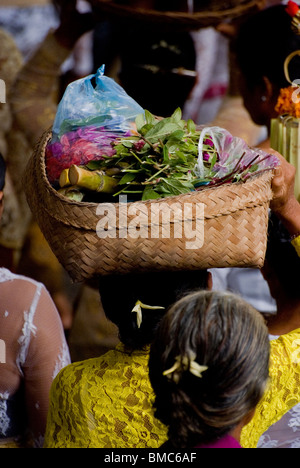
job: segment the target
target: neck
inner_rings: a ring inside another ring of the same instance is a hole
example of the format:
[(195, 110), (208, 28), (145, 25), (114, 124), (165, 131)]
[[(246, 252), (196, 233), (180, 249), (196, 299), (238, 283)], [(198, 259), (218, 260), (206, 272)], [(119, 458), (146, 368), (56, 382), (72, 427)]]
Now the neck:
[(238, 443), (240, 443), (241, 433), (242, 429), (244, 425), (245, 424), (241, 424), (233, 429), (234, 430), (230, 432), (229, 435), (235, 439)]
[(268, 322), (268, 328), (270, 333), (276, 335), (282, 335), (290, 332), (296, 329), (300, 328), (300, 301), (297, 299), (288, 299), (282, 296), (276, 300), (277, 306), (277, 311), (276, 315), (269, 317)]
[(252, 409), (242, 420), (229, 434), (232, 437), (240, 444), (241, 433), (244, 426), (246, 426), (252, 419), (254, 415), (255, 411), (255, 409)]

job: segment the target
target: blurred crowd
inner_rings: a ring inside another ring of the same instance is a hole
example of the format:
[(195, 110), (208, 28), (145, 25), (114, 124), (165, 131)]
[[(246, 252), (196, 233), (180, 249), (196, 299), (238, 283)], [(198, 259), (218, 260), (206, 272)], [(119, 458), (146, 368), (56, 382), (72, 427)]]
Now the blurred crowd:
[[(114, 286), (105, 280), (99, 289), (96, 283), (74, 284), (53, 254), (28, 206), (23, 189), (26, 182), (23, 177), (25, 167), (43, 133), (51, 130), (58, 104), (68, 84), (75, 80), (94, 73), (104, 63), (107, 75), (115, 79), (142, 107), (159, 116), (167, 116), (178, 107), (182, 107), (184, 119), (193, 119), (195, 123), (222, 127), (246, 141), (249, 146), (269, 147), (269, 121), (272, 116), (266, 109), (266, 96), (262, 100), (264, 119), (258, 119), (248, 106), (240, 85), (239, 52), (234, 47), (239, 21), (221, 23), (216, 27), (206, 27), (190, 32), (164, 31), (157, 27), (145, 34), (143, 23), (127, 29), (112, 20), (94, 15), (91, 4), (84, 0), (0, 0), (0, 77), (6, 84), (6, 103), (0, 104), (0, 150), (6, 165), (3, 212), (0, 233), (0, 267), (12, 273), (3, 275), (3, 282), (18, 281), (18, 276), (31, 279), (29, 283), (14, 286), (28, 292), (35, 285), (34, 298), (42, 294), (50, 317), (54, 312), (52, 306), (58, 310), (62, 330), (56, 319), (50, 334), (60, 334), (58, 346), (69, 349), (61, 353), (56, 373), (68, 363), (75, 363), (55, 386), (47, 437), (47, 446), (59, 446), (59, 430), (61, 443), (70, 444), (64, 413), (68, 411), (68, 399), (63, 403), (67, 406), (57, 412), (57, 406), (64, 398), (59, 393), (72, 382), (70, 391), (76, 408), (79, 396), (71, 393), (84, 379), (85, 366), (79, 363), (86, 359), (98, 358), (120, 346), (120, 331), (125, 325), (108, 312), (112, 305), (117, 309), (122, 307), (117, 298), (111, 301)], [(253, 309), (269, 317), (269, 332), (275, 340), (282, 332), (278, 311), (286, 304), (286, 291), (279, 297), (270, 287), (272, 283), (266, 269), (263, 275), (258, 269), (211, 269), (204, 281), (212, 280), (212, 290), (232, 293), (242, 297)], [(146, 404), (145, 416), (155, 426), (151, 435), (156, 445), (167, 440), (163, 424), (176, 425), (176, 415), (170, 399), (169, 409), (175, 419), (168, 419), (157, 396), (158, 414), (162, 415), (159, 424)], [(87, 415), (93, 413), (95, 421), (102, 420), (106, 429), (105, 408), (94, 409), (93, 400), (85, 401)], [(153, 352), (152, 382), (155, 389), (160, 389), (159, 378), (154, 372), (160, 357), (159, 342)], [(2, 385), (0, 372), (0, 426), (4, 429), (3, 409), (9, 400)], [(91, 364), (90, 373), (97, 373), (97, 366), (111, 367), (116, 356)], [(39, 329), (43, 330), (43, 311), (28, 299), (26, 307), (41, 315)], [(91, 435), (89, 444), (112, 443), (113, 438), (106, 442), (102, 432), (98, 439)], [(36, 324), (26, 319), (20, 326), (20, 331), (28, 326), (34, 336)], [(261, 10), (289, 2), (267, 1), (262, 3)], [(157, 292), (160, 301), (168, 307), (178, 298), (175, 292), (164, 302)], [(115, 374), (108, 378), (102, 397), (106, 399)], [(128, 392), (125, 411), (130, 412), (134, 394)], [(134, 360), (135, 368), (147, 365), (145, 357)], [(120, 367), (123, 385), (130, 387), (125, 370)], [(247, 422), (255, 403), (245, 413), (243, 423)], [(74, 427), (74, 440), (85, 427)], [(142, 345), (149, 346), (152, 339), (148, 335)], [(271, 440), (274, 434), (267, 434), (262, 442)], [(297, 309), (299, 299), (289, 300)], [(226, 301), (215, 296), (225, 309)], [(36, 395), (32, 391), (30, 403), (35, 402)], [(172, 444), (179, 443), (172, 430), (173, 437)], [(30, 354), (29, 342), (23, 351)], [(267, 335), (259, 321), (258, 329)], [(53, 379), (45, 373), (44, 382)], [(292, 318), (289, 331), (295, 329)], [(275, 413), (271, 423), (278, 423)], [(277, 84), (275, 79), (271, 84), (275, 90)], [(287, 405), (286, 414), (294, 405)], [(255, 427), (249, 437), (254, 439)], [(105, 297), (108, 291), (112, 292), (110, 298)], [(164, 356), (165, 362), (171, 366), (170, 361)], [(139, 422), (132, 425), (137, 430)], [(279, 352), (274, 344), (274, 353)], [(252, 391), (261, 393), (261, 388)], [(122, 433), (122, 427), (115, 430)], [(166, 322), (165, 327), (173, 327)]]

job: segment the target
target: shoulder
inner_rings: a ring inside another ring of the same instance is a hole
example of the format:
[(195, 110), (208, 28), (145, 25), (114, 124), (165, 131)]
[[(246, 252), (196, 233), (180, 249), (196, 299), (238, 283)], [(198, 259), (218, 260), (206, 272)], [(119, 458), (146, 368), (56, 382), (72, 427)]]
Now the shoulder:
[[(271, 340), (270, 345), (270, 374), (272, 377), (277, 379), (289, 381), (291, 379), (295, 386), (300, 374), (300, 329), (296, 329), (289, 333), (282, 335), (275, 339)], [(298, 375), (296, 380), (296, 374)]]
[(125, 352), (122, 345), (118, 345), (115, 349), (109, 351), (102, 356), (73, 363), (62, 369), (57, 376), (54, 382), (54, 386), (60, 387), (68, 383), (76, 384), (77, 388), (81, 386), (85, 386), (86, 382), (93, 380), (93, 382), (116, 380), (122, 377), (128, 379), (133, 378), (133, 375), (138, 375), (142, 378), (144, 373), (148, 375), (147, 367), (148, 357), (149, 359), (148, 353), (138, 353), (134, 352), (130, 354)]
[(101, 369), (107, 367), (109, 362), (114, 354), (114, 351), (112, 350), (102, 356), (72, 363), (65, 367), (59, 372), (54, 381), (53, 386), (59, 386), (64, 385), (65, 382), (73, 382), (79, 385), (85, 378), (96, 373), (97, 375), (101, 374)]
[(277, 350), (280, 349), (284, 349), (285, 351), (285, 356), (288, 357), (290, 352), (294, 352), (297, 348), (300, 349), (300, 328), (298, 328), (288, 333), (281, 335), (277, 337), (273, 337), (276, 339), (272, 339), (270, 343), (271, 347), (271, 354)]
[(49, 296), (48, 292), (43, 284), (31, 278), (13, 273), (11, 271), (4, 268), (0, 268), (0, 284), (1, 296), (2, 300), (5, 300), (5, 297), (9, 297), (17, 302), (20, 306), (28, 304), (32, 301), (36, 294), (40, 295), (43, 293)]
[(26, 276), (16, 274), (5, 268), (0, 268), (0, 284), (4, 283), (15, 282), (17, 281), (25, 287), (31, 284), (37, 287), (38, 285), (43, 286), (42, 284), (35, 280)]
[[(62, 407), (71, 401), (76, 403), (86, 400), (86, 395), (91, 395), (91, 392), (96, 388), (98, 392), (103, 387), (99, 383), (109, 366), (103, 356), (100, 357), (72, 363), (61, 369), (54, 379), (51, 386), (51, 396), (52, 404), (58, 404)], [(85, 404), (87, 407), (91, 401), (86, 401)]]

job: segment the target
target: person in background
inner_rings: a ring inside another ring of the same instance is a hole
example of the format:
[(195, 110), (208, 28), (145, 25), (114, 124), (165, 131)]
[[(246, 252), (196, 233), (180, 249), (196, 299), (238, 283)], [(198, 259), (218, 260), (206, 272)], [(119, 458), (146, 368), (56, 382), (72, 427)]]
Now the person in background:
[(73, 318), (73, 298), (77, 293), (63, 269), (53, 254), (33, 219), (23, 189), (24, 185), (23, 173), (29, 158), (38, 140), (51, 126), (55, 116), (60, 88), (61, 66), (70, 55), (79, 38), (93, 26), (90, 14), (80, 14), (76, 9), (76, 1), (56, 0), (55, 4), (59, 7), (60, 19), (57, 29), (48, 31), (45, 25), (46, 36), (43, 41), (25, 63), (14, 41), (5, 31), (1, 31), (2, 43), (0, 72), (7, 85), (6, 103), (0, 104), (1, 110), (8, 115), (1, 122), (1, 130), (3, 126), (3, 154), (7, 163), (7, 184), (5, 188), (5, 197), (7, 201), (4, 210), (0, 235), (1, 255), (1, 265), (15, 272), (35, 279), (46, 285), (60, 312), (66, 331), (70, 329)]
[(50, 30), (59, 26), (59, 19), (57, 13), (51, 0), (0, 0), (0, 28), (6, 31), (14, 40), (25, 62), (31, 57), (32, 53), (36, 48), (43, 41)]
[(259, 405), (253, 419), (242, 431), (242, 439), (244, 447), (281, 448), (296, 448), (300, 446), (298, 414), (300, 410), (299, 381), (299, 355), (298, 351), (300, 322), (299, 317), (300, 298), (297, 280), (297, 272), (299, 268), (300, 220), (300, 205), (295, 196), (294, 185), (296, 169), (278, 153), (276, 154), (280, 161), (280, 166), (276, 168), (272, 183), (273, 198), (270, 204), (271, 210), (266, 257), (262, 273), (270, 288), (271, 293), (276, 303), (276, 314), (265, 316), (269, 331), (271, 343), (271, 385), (263, 400)]
[[(0, 375), (0, 448), (25, 448), (42, 447), (49, 404), (49, 392), (53, 379), (62, 368), (70, 363), (70, 356), (59, 314), (48, 292), (43, 284), (26, 277), (15, 274), (5, 268), (0, 268), (0, 294), (1, 298), (0, 313), (0, 336), (1, 342), (4, 346), (4, 357), (1, 353)], [(1, 213), (3, 210), (3, 192), (6, 167), (3, 157), (0, 155), (0, 187)]]
[(267, 385), (269, 374), (269, 359), (270, 347), (267, 328), (261, 314), (240, 298), (231, 294), (208, 291), (198, 291), (186, 296), (175, 304), (162, 319), (150, 350), (149, 367), (150, 381), (155, 393), (155, 415), (168, 429), (168, 440), (161, 448), (172, 451), (181, 449), (204, 448), (240, 448), (240, 434), (242, 429), (251, 419), (257, 405), (262, 397)]
[[(268, 129), (265, 138), (254, 144), (268, 151), (270, 146), (269, 132), (271, 119), (277, 116), (275, 108), (281, 88), (288, 86), (284, 71), (284, 63), (289, 54), (300, 49), (300, 36), (295, 33), (292, 28), (292, 18), (286, 11), (286, 5), (279, 4), (264, 9), (240, 23), (232, 40), (232, 50), (234, 51), (239, 72), (239, 86), (245, 107), (251, 119), (258, 127)], [(228, 289), (236, 293), (240, 293), (244, 298), (260, 311), (264, 313), (276, 313), (277, 306), (271, 295), (267, 282), (263, 279), (258, 270), (250, 269), (221, 269), (212, 271), (214, 287), (218, 289)], [(296, 56), (291, 63), (290, 70), (291, 79), (299, 78), (300, 58)], [(284, 217), (289, 216), (291, 225), (296, 213), (298, 204), (296, 199), (289, 202), (290, 208)], [(291, 232), (291, 236), (300, 233), (300, 228)], [(298, 243), (298, 248), (300, 253), (300, 240), (293, 240), (294, 244)], [(232, 125), (239, 119), (232, 118)]]
[[(60, 23), (59, 12), (56, 1), (48, 0), (0, 0), (0, 27), (14, 39), (17, 47), (20, 52), (25, 63), (29, 60), (46, 37), (50, 31), (58, 28)], [(65, 81), (72, 76), (75, 79), (90, 74), (92, 70), (91, 60), (92, 56), (91, 37), (93, 32), (89, 32), (84, 34), (78, 40), (69, 56), (60, 68), (62, 75), (61, 80)], [(84, 0), (77, 0), (76, 4), (78, 10), (82, 13), (90, 11), (92, 7), (88, 1)]]
[[(295, 167), (277, 152), (269, 148), (267, 152), (275, 154), (280, 161), (280, 165), (275, 169), (274, 176), (272, 180), (272, 184), (273, 198), (270, 203), (270, 209), (276, 215), (288, 232), (290, 237), (290, 242), (300, 257), (300, 205), (295, 196), (294, 186), (296, 171)], [(213, 270), (212, 274), (214, 289), (224, 289), (229, 288), (228, 277), (224, 285), (224, 276), (225, 278), (228, 270), (234, 279), (238, 277), (242, 284), (244, 284), (242, 291), (246, 288), (247, 294), (251, 293), (254, 299), (254, 303), (261, 312), (268, 314), (272, 313), (276, 318), (277, 308), (277, 303), (270, 291), (268, 282), (264, 278), (263, 289), (267, 284), (268, 292), (272, 299), (271, 303), (269, 299), (265, 304), (269, 305), (269, 311), (265, 306), (263, 311), (259, 305), (258, 299), (260, 288), (251, 287), (248, 282), (249, 277), (247, 268), (243, 270), (235, 269), (228, 269), (219, 271)], [(259, 271), (253, 270), (248, 270), (257, 283), (261, 287), (262, 283), (258, 277)], [(237, 282), (235, 281), (232, 286), (237, 294)], [(218, 281), (220, 277), (222, 281)]]
[(258, 406), (253, 419), (244, 429), (242, 435), (243, 444), (247, 447), (274, 448), (295, 448), (300, 447), (300, 427), (298, 415), (300, 410), (300, 394), (299, 389), (300, 367), (299, 362), (300, 324), (300, 298), (297, 273), (300, 266), (300, 259), (291, 243), (289, 233), (276, 215), (272, 213), (270, 217), (266, 258), (262, 273), (269, 285), (271, 293), (276, 301), (277, 311), (275, 315), (265, 315), (271, 342), (271, 350), (270, 383), (264, 397)]
[[(251, 146), (261, 145), (267, 139), (268, 131), (266, 123), (259, 123), (253, 120), (244, 104), (244, 98), (240, 80), (240, 66), (237, 55), (236, 44), (236, 38), (241, 27), (253, 18), (257, 16), (259, 12), (267, 9), (272, 6), (287, 3), (287, 0), (283, 2), (279, 0), (263, 0), (259, 2), (257, 2), (257, 10), (250, 15), (241, 17), (237, 17), (233, 20), (219, 23), (215, 29), (224, 39), (227, 44), (228, 52), (227, 56), (229, 72), (229, 80), (227, 92), (214, 118), (210, 121), (211, 125), (216, 125), (225, 128), (234, 135), (242, 138)], [(261, 42), (257, 41), (257, 44), (263, 44), (265, 39), (263, 31), (261, 34)], [(253, 59), (253, 48), (250, 52), (251, 61)], [(262, 51), (259, 45), (258, 54)], [(246, 47), (249, 48), (249, 40)], [(252, 39), (252, 31), (250, 35)]]
[(270, 204), (271, 209), (281, 221), (289, 233), (291, 242), (300, 257), (300, 205), (297, 199), (296, 199), (294, 187), (296, 174), (296, 168), (278, 153), (277, 156), (279, 158), (281, 163), (279, 167), (276, 168), (274, 177), (272, 183), (273, 199)]
[[(23, 198), (20, 199), (14, 187), (10, 173), (10, 168), (6, 172), (6, 181), (4, 191), (6, 202), (1, 221), (0, 240), (1, 266), (14, 270), (16, 263), (16, 258), (19, 254), (28, 224), (28, 215), (27, 204)], [(0, 77), (5, 84), (4, 89), (5, 96), (2, 96), (0, 107), (0, 151), (6, 161), (9, 148), (7, 137), (11, 129), (12, 123), (12, 112), (8, 97), (18, 72), (22, 66), (23, 61), (22, 56), (15, 43), (12, 37), (0, 28), (0, 39), (1, 43), (0, 56)], [(19, 223), (21, 218), (24, 223)]]
[[(9, 131), (5, 130), (5, 142), (8, 150), (5, 154), (11, 183), (6, 185), (6, 204), (1, 233), (0, 244), (10, 261), (5, 266), (20, 274), (30, 277), (45, 284), (59, 310), (71, 352), (72, 360), (81, 360), (86, 357), (98, 355), (112, 348), (118, 342), (115, 328), (107, 321), (102, 310), (97, 289), (87, 284), (74, 285), (54, 255), (39, 228), (32, 218), (23, 190), (23, 171), (39, 138), (52, 127), (56, 113), (58, 103), (65, 86), (69, 80), (77, 78), (84, 70), (81, 60), (84, 54), (80, 52), (84, 46), (86, 39), (93, 29), (94, 23), (91, 13), (87, 11), (86, 2), (73, 0), (54, 0), (46, 5), (35, 8), (40, 12), (55, 8), (57, 12), (57, 28), (48, 31), (48, 22), (42, 22), (44, 38), (22, 64), (22, 59), (17, 67), (12, 62), (11, 48), (5, 56), (10, 65), (7, 75), (13, 78), (12, 85), (8, 90), (7, 103), (3, 107), (9, 109), (12, 125)], [(24, 7), (18, 10), (19, 20), (22, 21), (22, 14), (26, 15), (28, 0), (21, 0)], [(71, 72), (66, 72), (66, 64), (72, 64)], [(11, 10), (14, 5), (10, 4), (6, 11)], [(1, 126), (9, 120), (2, 119)], [(31, 26), (27, 24), (27, 34)], [(18, 51), (18, 57), (23, 58)], [(5, 51), (1, 48), (0, 54)]]
[[(96, 26), (94, 34), (93, 59), (95, 72), (102, 64), (106, 64), (106, 74), (114, 78), (137, 103), (155, 115), (168, 118), (179, 106), (182, 110), (186, 101), (196, 82), (196, 54), (194, 41), (189, 32), (175, 29), (169, 29), (165, 25), (132, 20), (127, 18), (122, 20), (113, 18), (105, 21), (100, 21)], [(146, 3), (157, 3), (152, 1)], [(134, 53), (132, 48), (134, 43)]]
[[(300, 49), (300, 36), (292, 29), (292, 19), (286, 10), (286, 5), (280, 4), (265, 9), (241, 24), (234, 39), (234, 48), (240, 73), (240, 88), (245, 107), (254, 123), (261, 126), (265, 126), (269, 131), (266, 140), (260, 143), (260, 147), (270, 147), (269, 135), (271, 119), (278, 116), (275, 109), (281, 89), (289, 86), (284, 70), (284, 64), (286, 59), (291, 53)], [(296, 56), (290, 64), (289, 71), (291, 80), (299, 78), (300, 62), (300, 57)]]

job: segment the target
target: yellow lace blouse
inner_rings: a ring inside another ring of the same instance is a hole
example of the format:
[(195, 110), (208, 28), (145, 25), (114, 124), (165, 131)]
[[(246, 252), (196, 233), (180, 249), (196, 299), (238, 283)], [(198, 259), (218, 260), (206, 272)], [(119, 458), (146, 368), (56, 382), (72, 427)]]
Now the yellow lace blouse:
[(241, 445), (245, 448), (256, 448), (259, 440), (260, 436), (266, 432), (268, 428), (280, 420), (283, 415), (300, 402), (300, 328), (288, 334), (283, 335), (276, 339), (271, 341), (271, 350), (270, 379), (267, 390), (263, 398), (257, 407), (253, 420), (242, 430)]
[(126, 353), (123, 345), (118, 345), (115, 350), (110, 351), (103, 356), (72, 364), (61, 371), (52, 385), (50, 405), (44, 448), (157, 448), (167, 440), (167, 430), (154, 416), (152, 407), (154, 396), (148, 376), (148, 363), (149, 351), (136, 351), (130, 355)]
[(292, 244), (296, 250), (296, 251), (299, 257), (300, 255), (300, 236), (296, 237), (292, 242)]
[[(49, 412), (44, 447), (49, 448), (73, 448), (77, 447), (106, 448), (159, 448), (167, 439), (167, 430), (154, 416), (152, 406), (154, 396), (148, 376), (148, 350), (127, 354), (122, 345), (118, 345), (115, 350), (110, 351), (103, 356), (67, 366), (59, 373), (52, 386)], [(270, 381), (264, 396), (258, 406), (253, 419), (242, 431), (241, 444), (244, 448), (255, 448), (261, 436), (286, 413), (300, 402), (300, 329), (271, 341)]]

